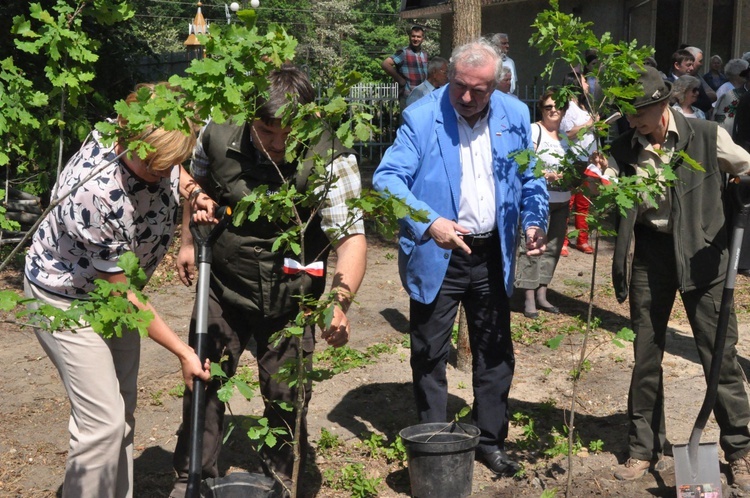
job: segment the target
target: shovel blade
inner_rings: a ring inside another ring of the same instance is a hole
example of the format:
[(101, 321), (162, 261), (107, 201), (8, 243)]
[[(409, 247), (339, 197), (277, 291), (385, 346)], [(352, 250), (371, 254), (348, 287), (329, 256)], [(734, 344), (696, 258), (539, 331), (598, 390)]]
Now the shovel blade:
[(688, 444), (673, 445), (677, 498), (692, 498), (696, 497), (707, 498), (722, 498), (722, 491), (719, 468), (718, 445), (714, 443), (701, 443), (698, 448), (697, 457), (693, 463), (689, 459)]

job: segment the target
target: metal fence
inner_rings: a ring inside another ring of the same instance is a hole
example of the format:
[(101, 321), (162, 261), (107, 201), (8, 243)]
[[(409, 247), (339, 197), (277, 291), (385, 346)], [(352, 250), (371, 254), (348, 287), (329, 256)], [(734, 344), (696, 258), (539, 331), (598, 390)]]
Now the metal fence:
[[(363, 104), (373, 116), (372, 123), (376, 128), (367, 141), (355, 142), (354, 147), (360, 156), (362, 167), (369, 167), (373, 168), (377, 166), (385, 151), (395, 140), (397, 130), (400, 124), (401, 114), (398, 98), (398, 84), (368, 83), (361, 83), (351, 88), (350, 94), (347, 100), (355, 105), (359, 103)], [(544, 86), (527, 85), (518, 89), (518, 98), (528, 106), (532, 122), (537, 121), (536, 102), (544, 90)], [(318, 93), (319, 99), (326, 88), (319, 88)]]
[[(354, 148), (360, 156), (360, 166), (364, 168), (373, 168), (377, 166), (385, 151), (393, 142), (399, 125), (401, 114), (398, 99), (398, 84), (368, 83), (361, 83), (352, 87), (347, 99), (355, 109), (360, 104), (364, 111), (373, 115), (372, 123), (375, 129), (366, 141), (355, 142)], [(325, 92), (325, 88), (318, 88), (318, 98)]]

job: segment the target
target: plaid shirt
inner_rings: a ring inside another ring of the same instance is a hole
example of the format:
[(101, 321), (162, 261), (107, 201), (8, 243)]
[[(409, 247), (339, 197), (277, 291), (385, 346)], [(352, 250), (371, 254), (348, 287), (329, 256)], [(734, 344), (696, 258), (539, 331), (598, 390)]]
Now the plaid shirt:
[[(339, 239), (349, 235), (365, 233), (362, 214), (359, 210), (352, 212), (352, 216), (348, 216), (350, 211), (346, 204), (347, 200), (359, 197), (361, 193), (361, 181), (358, 166), (357, 157), (352, 154), (347, 155), (341, 155), (334, 159), (328, 167), (332, 170), (332, 175), (336, 180), (330, 189), (319, 212), (321, 219), (321, 227), (332, 242), (335, 242), (330, 235), (337, 234)], [(200, 182), (202, 178), (208, 178), (210, 167), (210, 162), (202, 146), (202, 133), (194, 149), (191, 164), (191, 174)], [(341, 230), (348, 222), (352, 225), (347, 228)], [(320, 186), (315, 190), (319, 191), (324, 187)], [(352, 224), (352, 220), (358, 220)]]
[(399, 73), (402, 74), (407, 81), (406, 90), (410, 90), (415, 88), (423, 82), (427, 77), (427, 72), (428, 58), (427, 53), (423, 50), (417, 53), (413, 52), (409, 46), (399, 50), (391, 57)]

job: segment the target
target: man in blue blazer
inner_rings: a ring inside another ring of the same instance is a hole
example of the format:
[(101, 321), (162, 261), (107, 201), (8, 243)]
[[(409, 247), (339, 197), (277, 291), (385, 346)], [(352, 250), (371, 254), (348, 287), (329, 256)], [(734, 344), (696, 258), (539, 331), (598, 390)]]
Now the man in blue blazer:
[(428, 212), (426, 223), (407, 218), (401, 219), (399, 270), (403, 284), (410, 296), (411, 362), (416, 402), (420, 423), (447, 421), (447, 388), (446, 371), (452, 329), (459, 303), (463, 303), (467, 318), (473, 361), (474, 407), (471, 415), (481, 433), (476, 456), (498, 475), (513, 475), (520, 467), (503, 451), (508, 429), (507, 401), (514, 369), (514, 358), (510, 333), (509, 297), (513, 289), (514, 268), (520, 221), (530, 255), (540, 254), (545, 248), (548, 202), (545, 180), (534, 176), (532, 166), (521, 171), (513, 155), (530, 147), (529, 111), (523, 103), (494, 89), (503, 63), (491, 45), (483, 39), (455, 48), (449, 64), (449, 84), (407, 108), (394, 145), (388, 149), (374, 176), (374, 188), (406, 200), (411, 207)]

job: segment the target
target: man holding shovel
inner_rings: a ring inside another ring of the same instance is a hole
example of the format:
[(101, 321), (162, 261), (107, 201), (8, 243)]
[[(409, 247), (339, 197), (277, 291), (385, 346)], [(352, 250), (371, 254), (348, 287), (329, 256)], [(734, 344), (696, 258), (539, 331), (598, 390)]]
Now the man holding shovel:
[[(222, 366), (228, 377), (235, 373), (241, 355), (252, 338), (256, 344), (260, 387), (266, 406), (264, 414), (270, 427), (283, 428), (291, 433), (295, 425), (296, 410), (284, 411), (276, 402), (295, 403), (296, 389), (273, 377), (289, 358), (296, 358), (301, 343), (306, 368), (310, 368), (315, 342), (312, 326), (306, 329), (300, 342), (288, 337), (269, 344), (272, 335), (285, 327), (299, 312), (298, 295), (303, 294), (319, 297), (325, 288), (325, 267), (330, 243), (337, 255), (336, 271), (332, 280), (332, 290), (337, 290), (338, 301), (330, 328), (322, 332), (322, 337), (330, 346), (339, 347), (347, 343), (350, 331), (346, 311), (363, 278), (366, 264), (366, 244), (362, 219), (352, 224), (346, 201), (359, 195), (361, 188), (356, 156), (336, 141), (333, 145), (324, 135), (314, 150), (322, 157), (332, 157), (329, 167), (336, 179), (326, 193), (324, 203), (306, 230), (305, 263), (320, 262), (308, 272), (298, 262), (285, 259), (286, 253), (271, 250), (276, 238), (293, 225), (261, 218), (226, 228), (214, 245), (209, 294), (207, 351), (210, 361), (218, 363), (226, 356)], [(260, 185), (266, 185), (269, 192), (279, 189), (284, 179), (294, 183), (299, 191), (305, 191), (311, 170), (285, 161), (286, 142), (292, 128), (283, 126), (276, 113), (292, 99), (295, 104), (304, 105), (314, 100), (315, 92), (304, 73), (289, 65), (270, 73), (268, 95), (257, 97), (259, 106), (253, 120), (242, 124), (209, 122), (201, 131), (191, 166), (196, 181), (222, 205), (233, 207), (248, 193)], [(218, 458), (222, 443), (225, 404), (218, 399), (219, 381), (212, 381), (207, 387), (203, 444), (203, 477), (218, 477)], [(183, 400), (183, 421), (174, 455), (174, 465), (178, 478), (170, 497), (181, 498), (185, 495), (189, 460), (189, 428), (191, 397), (187, 391)], [(292, 435), (280, 439), (273, 448), (263, 447), (267, 469), (290, 488), (293, 468)], [(192, 239), (184, 219), (181, 247), (177, 262), (180, 278), (187, 286), (193, 282), (195, 256)], [(303, 472), (308, 448), (304, 413), (299, 442)], [(305, 413), (311, 396), (311, 385), (305, 385)], [(298, 206), (302, 219), (310, 216), (310, 207)], [(195, 332), (195, 309), (191, 325), (191, 337)]]
[[(647, 66), (638, 79), (645, 93), (633, 101), (635, 112), (626, 116), (632, 128), (612, 144), (609, 160), (597, 155), (594, 160), (608, 176), (646, 176), (646, 168), (671, 165), (678, 179), (653, 202), (640, 202), (618, 221), (613, 267), (613, 282), (618, 300), (622, 303), (629, 295), (632, 328), (635, 333), (634, 348), (635, 359), (628, 399), (629, 436), (629, 459), (613, 474), (620, 480), (638, 479), (651, 470), (665, 470), (667, 465), (663, 458), (666, 440), (662, 363), (668, 322), (676, 292), (680, 293), (705, 373), (710, 369), (725, 276), (728, 265), (728, 232), (723, 203), (723, 172), (735, 175), (746, 174), (750, 168), (750, 154), (733, 143), (729, 134), (712, 122), (687, 119), (669, 109), (671, 83), (663, 80), (656, 69)], [(735, 348), (738, 336), (736, 316), (733, 311), (729, 321), (714, 414), (721, 431), (720, 444), (730, 465), (734, 484), (744, 490), (750, 490), (750, 409)], [(682, 150), (706, 170), (697, 170), (681, 161)]]

